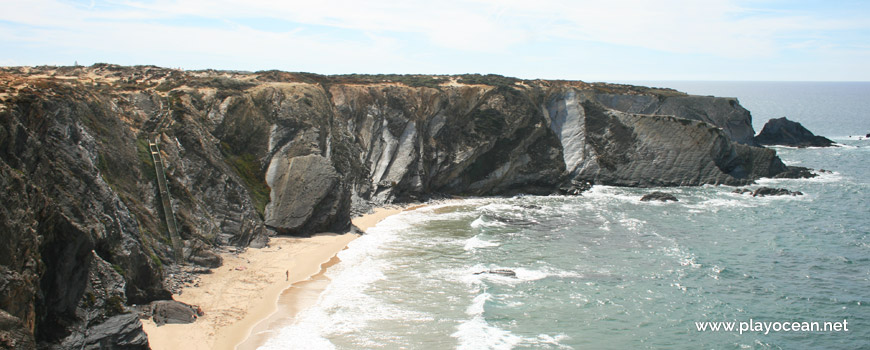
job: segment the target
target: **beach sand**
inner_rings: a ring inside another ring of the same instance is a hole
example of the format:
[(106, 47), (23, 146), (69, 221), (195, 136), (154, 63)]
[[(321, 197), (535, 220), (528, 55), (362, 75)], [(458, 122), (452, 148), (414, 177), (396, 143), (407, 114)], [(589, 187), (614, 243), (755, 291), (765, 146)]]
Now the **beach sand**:
[[(150, 347), (154, 350), (182, 349), (187, 350), (212, 349), (219, 350), (230, 349), (255, 349), (269, 337), (269, 329), (274, 329), (287, 322), (303, 307), (313, 304), (329, 281), (324, 275), (325, 269), (339, 262), (336, 254), (346, 247), (349, 242), (359, 236), (355, 234), (321, 234), (308, 238), (278, 237), (272, 238), (268, 247), (260, 249), (250, 248), (240, 254), (223, 254), (224, 264), (210, 273), (202, 275), (198, 287), (185, 287), (181, 294), (173, 295), (173, 299), (200, 307), (206, 313), (192, 324), (169, 324), (157, 327), (152, 320), (143, 320), (143, 327), (149, 338)], [(373, 213), (352, 219), (353, 224), (365, 231), (389, 216), (420, 207), (405, 207), (377, 208)]]

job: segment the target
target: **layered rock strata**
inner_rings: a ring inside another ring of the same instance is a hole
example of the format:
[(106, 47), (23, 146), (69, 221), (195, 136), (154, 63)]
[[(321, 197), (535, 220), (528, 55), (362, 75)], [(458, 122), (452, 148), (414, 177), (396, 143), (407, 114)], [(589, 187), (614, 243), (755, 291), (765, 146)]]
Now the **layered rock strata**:
[[(631, 186), (666, 186), (716, 184), (745, 184), (786, 170), (774, 151), (751, 146), (751, 116), (733, 99), (690, 96), (671, 90), (565, 81), (521, 80), (496, 76), (322, 76), (304, 73), (183, 71), (146, 66), (132, 67), (97, 65), (90, 67), (2, 68), (0, 77), (0, 211), (0, 340), (4, 346), (78, 348), (115, 343), (131, 349), (148, 347), (131, 306), (169, 298), (172, 276), (222, 264), (217, 252), (227, 247), (263, 246), (273, 234), (305, 235), (322, 231), (344, 232), (350, 228), (350, 216), (376, 205), (445, 196), (580, 193), (592, 183)], [(171, 199), (170, 214), (161, 206), (149, 142), (158, 142)], [(168, 214), (175, 217), (182, 244), (173, 245), (166, 226)]]

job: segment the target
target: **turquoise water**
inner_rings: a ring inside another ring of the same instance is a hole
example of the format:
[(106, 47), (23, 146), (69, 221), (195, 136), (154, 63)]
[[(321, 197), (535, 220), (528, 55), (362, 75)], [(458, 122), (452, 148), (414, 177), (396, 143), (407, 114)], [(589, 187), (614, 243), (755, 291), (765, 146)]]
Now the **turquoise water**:
[[(834, 171), (809, 180), (763, 180), (752, 188), (764, 185), (802, 191), (805, 196), (756, 198), (732, 193), (733, 187), (643, 189), (597, 186), (582, 196), (525, 196), (509, 198), (484, 198), (442, 202), (386, 219), (338, 255), (343, 262), (326, 271), (332, 281), (315, 305), (299, 314), (294, 324), (282, 329), (264, 345), (264, 349), (813, 349), (853, 349), (870, 347), (870, 208), (870, 140), (838, 139), (845, 147), (800, 149), (776, 148), (786, 163)], [(713, 321), (836, 322), (847, 320), (849, 332), (699, 332), (694, 322)], [(679, 197), (678, 203), (639, 202), (641, 195), (660, 189)], [(511, 269), (517, 277), (477, 273), (494, 269)]]

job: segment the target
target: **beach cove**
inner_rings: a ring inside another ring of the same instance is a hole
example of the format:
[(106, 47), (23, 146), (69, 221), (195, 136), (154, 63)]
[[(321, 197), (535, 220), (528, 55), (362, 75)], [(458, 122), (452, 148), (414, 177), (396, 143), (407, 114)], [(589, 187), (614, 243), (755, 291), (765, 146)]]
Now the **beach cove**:
[[(148, 336), (150, 347), (154, 350), (234, 349), (243, 342), (256, 344), (264, 339), (246, 341), (258, 324), (267, 320), (272, 316), (283, 317), (293, 317), (287, 314), (277, 315), (279, 297), (292, 286), (304, 283), (338, 261), (336, 255), (360, 235), (350, 233), (342, 234), (324, 233), (305, 238), (293, 237), (273, 237), (267, 247), (259, 249), (250, 248), (240, 254), (222, 253), (223, 266), (212, 270), (211, 274), (203, 274), (198, 285), (184, 288), (180, 294), (173, 295), (173, 300), (199, 306), (205, 314), (190, 324), (169, 324), (158, 326), (151, 320), (143, 320), (143, 327)], [(352, 223), (364, 232), (385, 218), (417, 207), (388, 207), (375, 209), (372, 213), (352, 219)], [(290, 292), (290, 304), (298, 305)]]

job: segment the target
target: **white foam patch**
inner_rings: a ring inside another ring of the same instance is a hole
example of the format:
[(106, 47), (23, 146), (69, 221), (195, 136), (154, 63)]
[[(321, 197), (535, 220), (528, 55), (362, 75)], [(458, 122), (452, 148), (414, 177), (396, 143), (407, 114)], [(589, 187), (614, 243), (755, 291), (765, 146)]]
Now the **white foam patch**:
[(471, 227), (477, 229), (493, 227), (504, 227), (507, 225), (502, 222), (494, 220), (486, 220), (485, 215), (481, 215), (470, 224)]
[(495, 247), (500, 245), (497, 243), (480, 239), (479, 235), (471, 238), (465, 241), (464, 248), (465, 251), (472, 251), (483, 248)]
[(472, 316), (476, 316), (483, 315), (486, 302), (492, 300), (492, 294), (484, 292), (476, 296), (473, 300), (471, 305), (466, 308), (466, 314)]
[(458, 339), (459, 343), (456, 348), (459, 350), (477, 350), (481, 349), (502, 350), (508, 350), (512, 348), (523, 341), (523, 338), (517, 336), (506, 330), (488, 324), (482, 316), (476, 316), (468, 320), (463, 322), (457, 327), (457, 331), (450, 336)]
[(707, 212), (713, 209), (748, 207), (755, 207), (759, 205), (758, 201), (754, 202), (751, 200), (759, 197), (753, 197), (748, 194), (726, 193), (724, 198), (714, 198), (705, 200), (695, 204), (686, 204), (687, 208), (698, 210), (700, 212)]
[(466, 314), (472, 317), (458, 324), (457, 331), (450, 335), (458, 340), (457, 349), (478, 349), (509, 350), (520, 344), (526, 344), (538, 347), (554, 347), (562, 349), (572, 349), (564, 345), (559, 342), (570, 338), (562, 333), (552, 336), (545, 334), (540, 334), (535, 338), (526, 338), (515, 335), (508, 330), (502, 329), (487, 322), (484, 316), (486, 303), (494, 298), (490, 293), (484, 292), (476, 296), (466, 310)]
[[(463, 269), (447, 269), (436, 271), (429, 275), (432, 278), (447, 280), (456, 280), (456, 276), (461, 276), (459, 280), (470, 286), (478, 285), (486, 281), (506, 285), (515, 285), (521, 283), (535, 281), (550, 277), (567, 278), (583, 278), (582, 274), (575, 272), (547, 267), (539, 269), (534, 269), (519, 267), (509, 267), (493, 265), (486, 266), (478, 264), (474, 266)], [(490, 273), (490, 271), (514, 271), (515, 277), (497, 273)]]
[(584, 197), (597, 201), (603, 200), (607, 201), (615, 199), (624, 202), (637, 202), (642, 195), (638, 194), (630, 193), (630, 189), (619, 187), (598, 185), (592, 187), (590, 190), (583, 193)]

